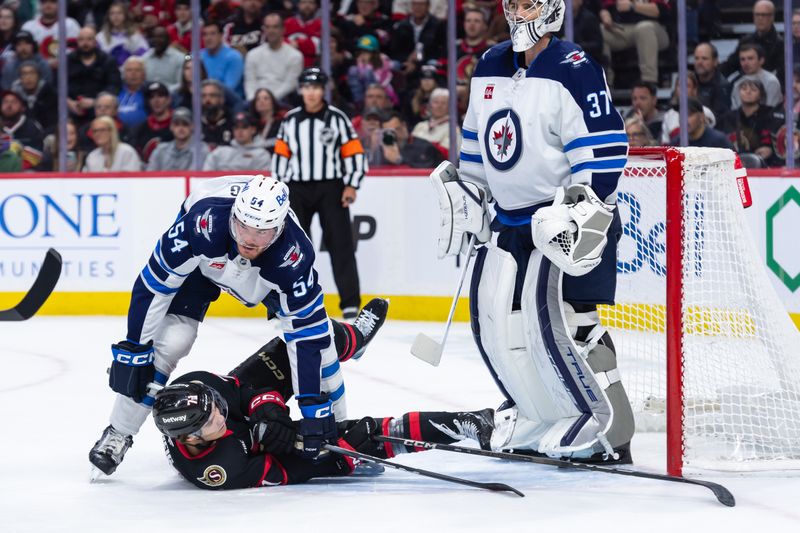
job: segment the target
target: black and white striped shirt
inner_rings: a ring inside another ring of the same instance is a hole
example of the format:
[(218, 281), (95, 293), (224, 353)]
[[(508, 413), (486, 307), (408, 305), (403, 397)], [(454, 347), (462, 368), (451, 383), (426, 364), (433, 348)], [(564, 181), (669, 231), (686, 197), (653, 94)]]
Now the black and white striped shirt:
[(342, 179), (346, 185), (358, 188), (368, 167), (362, 145), (350, 120), (342, 111), (335, 107), (327, 105), (321, 111), (314, 113), (307, 113), (302, 106), (291, 110), (284, 118), (276, 141), (271, 168), (273, 176), (277, 179), (285, 182), (294, 181), (306, 182)]

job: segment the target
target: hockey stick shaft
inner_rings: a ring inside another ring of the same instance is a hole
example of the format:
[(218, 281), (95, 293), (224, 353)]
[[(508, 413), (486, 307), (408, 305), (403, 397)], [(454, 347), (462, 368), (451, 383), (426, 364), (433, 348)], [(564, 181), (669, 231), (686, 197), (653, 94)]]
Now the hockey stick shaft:
[(60, 276), (62, 267), (62, 259), (59, 253), (51, 247), (47, 252), (36, 279), (29, 290), (17, 305), (9, 309), (0, 311), (0, 321), (20, 321), (27, 320), (37, 312), (49, 297), (56, 285)]
[(476, 488), (497, 492), (509, 492), (524, 498), (524, 494), (518, 490), (508, 485), (501, 483), (483, 483), (413, 467), (397, 463), (330, 444), (325, 444), (324, 448), (332, 452), (370, 463), (379, 464), (392, 468), (439, 480), (460, 484)]
[(472, 234), (469, 241), (467, 249), (467, 253), (464, 265), (461, 272), (460, 277), (449, 312), (441, 344), (443, 348), (446, 342), (457, 305), (469, 267), (473, 254), (476, 241), (476, 235)]
[(374, 436), (373, 439), (377, 441), (427, 449), (433, 449), (481, 456), (513, 461), (526, 462), (564, 468), (568, 468), (635, 477), (696, 485), (705, 487), (712, 491), (719, 502), (726, 506), (732, 507), (736, 505), (734, 497), (727, 488), (714, 482), (674, 476), (623, 469), (601, 465), (578, 463), (556, 459), (499, 452), (459, 446), (385, 436)]

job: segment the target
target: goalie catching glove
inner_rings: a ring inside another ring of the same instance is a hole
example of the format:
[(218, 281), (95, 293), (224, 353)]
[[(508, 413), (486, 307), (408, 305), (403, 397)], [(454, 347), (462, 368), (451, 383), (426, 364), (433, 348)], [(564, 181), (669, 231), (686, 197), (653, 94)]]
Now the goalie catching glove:
[(552, 205), (541, 208), (532, 216), (532, 235), (534, 246), (557, 267), (565, 273), (572, 276), (581, 276), (588, 273), (601, 262), (603, 251), (607, 243), (607, 232), (613, 219), (614, 206), (601, 201), (590, 187), (580, 184), (576, 184), (558, 189)]
[(467, 249), (471, 233), (476, 235), (476, 242), (481, 243), (489, 241), (491, 237), (490, 224), (486, 194), (478, 185), (461, 180), (454, 165), (448, 161), (444, 161), (429, 175), (437, 194), (440, 210), (441, 220), (440, 231), (438, 241), (439, 250), (438, 257), (443, 258), (448, 255), (458, 255), (462, 252), (471, 252)]

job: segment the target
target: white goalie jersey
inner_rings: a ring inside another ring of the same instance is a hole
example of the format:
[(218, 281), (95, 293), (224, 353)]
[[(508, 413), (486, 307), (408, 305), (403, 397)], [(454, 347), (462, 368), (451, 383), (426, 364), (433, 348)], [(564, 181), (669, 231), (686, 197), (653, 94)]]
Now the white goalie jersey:
[(601, 199), (609, 203), (615, 203), (617, 182), (627, 161), (627, 139), (622, 118), (613, 105), (602, 68), (576, 45), (553, 37), (547, 48), (540, 53), (526, 71), (521, 67), (509, 41), (497, 45), (484, 53), (472, 77), (469, 107), (463, 126), (463, 139), (460, 156), (460, 173), (463, 178), (488, 188), (496, 201), (498, 217), (501, 222), (517, 225), (528, 221), (537, 208), (552, 203), (556, 188), (574, 183), (589, 184)]

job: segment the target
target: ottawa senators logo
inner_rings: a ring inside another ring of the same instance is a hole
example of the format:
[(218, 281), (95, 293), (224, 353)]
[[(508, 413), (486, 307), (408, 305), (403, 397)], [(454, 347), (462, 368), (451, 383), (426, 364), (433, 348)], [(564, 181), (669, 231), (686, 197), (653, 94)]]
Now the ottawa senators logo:
[(218, 487), (222, 485), (226, 482), (227, 476), (226, 471), (221, 466), (215, 465), (211, 465), (205, 469), (202, 477), (196, 479), (210, 487)]

